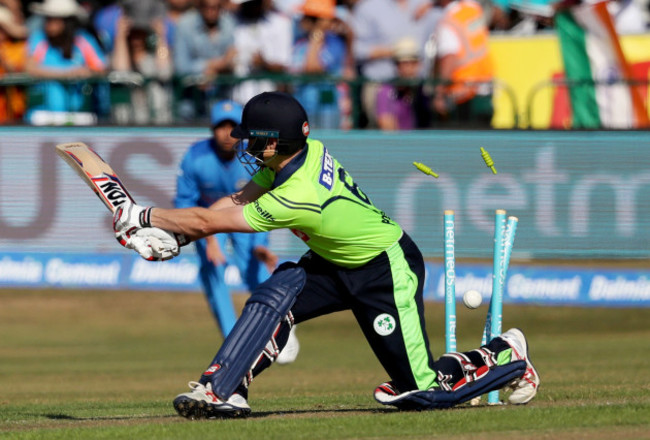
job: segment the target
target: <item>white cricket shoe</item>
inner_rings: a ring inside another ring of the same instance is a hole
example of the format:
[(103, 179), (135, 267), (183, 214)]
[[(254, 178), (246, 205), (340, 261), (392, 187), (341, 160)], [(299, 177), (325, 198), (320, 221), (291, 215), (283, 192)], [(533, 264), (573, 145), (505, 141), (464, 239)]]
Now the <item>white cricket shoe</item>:
[(246, 417), (251, 411), (246, 399), (242, 395), (235, 393), (226, 401), (219, 399), (212, 391), (211, 383), (204, 385), (198, 382), (191, 381), (188, 385), (193, 391), (181, 394), (176, 397), (173, 402), (174, 408), (180, 416), (190, 419), (231, 418), (238, 417)]
[(295, 324), (291, 329), (287, 343), (276, 359), (276, 361), (279, 365), (283, 365), (291, 363), (295, 361), (298, 355), (300, 348), (300, 344), (298, 339), (295, 333), (296, 329)]
[(537, 372), (529, 358), (527, 341), (523, 333), (520, 329), (512, 328), (499, 336), (510, 345), (513, 351), (513, 356), (512, 360), (525, 360), (527, 365), (526, 371), (522, 377), (514, 380), (507, 386), (514, 391), (508, 398), (509, 403), (514, 404), (526, 404), (534, 398), (539, 388), (540, 382), (539, 374)]
[(395, 405), (399, 403), (403, 398), (408, 396), (411, 394), (419, 392), (419, 390), (407, 391), (409, 392), (401, 393), (393, 386), (392, 380), (381, 384), (375, 388), (374, 393), (374, 397), (376, 401), (382, 404), (387, 405)]

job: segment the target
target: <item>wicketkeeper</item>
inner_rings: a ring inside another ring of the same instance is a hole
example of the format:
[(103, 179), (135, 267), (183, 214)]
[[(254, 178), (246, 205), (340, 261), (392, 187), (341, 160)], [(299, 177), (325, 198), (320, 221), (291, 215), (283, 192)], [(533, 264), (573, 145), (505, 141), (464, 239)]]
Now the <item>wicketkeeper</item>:
[(164, 209), (125, 204), (114, 216), (114, 228), (119, 241), (145, 255), (158, 254), (165, 256), (178, 254), (178, 235), (194, 240), (219, 232), (259, 232), (287, 227), (311, 249), (296, 263), (285, 263), (253, 291), (233, 329), (198, 382), (190, 382), (191, 392), (181, 394), (173, 401), (177, 412), (187, 418), (235, 417), (249, 414), (248, 388), (253, 378), (273, 363), (286, 343), (291, 327), (297, 323), (336, 311), (351, 310), (371, 347), (391, 380), (376, 387), (374, 395), (378, 402), (404, 409), (426, 410), (450, 407), (491, 391), (509, 386), (513, 391), (508, 400), (516, 404), (527, 403), (537, 394), (539, 376), (529, 359), (526, 339), (519, 329), (511, 329), (484, 346), (465, 353), (447, 353), (435, 361), (430, 352), (425, 328), (423, 299), (424, 263), (418, 247), (397, 223), (376, 207), (337, 160), (332, 157), (321, 142), (309, 138), (308, 118), (302, 106), (289, 94), (266, 92), (252, 98), (244, 107), (242, 121), (231, 134), (239, 140), (239, 159), (254, 171), (253, 179), (240, 191), (219, 200), (208, 208)]

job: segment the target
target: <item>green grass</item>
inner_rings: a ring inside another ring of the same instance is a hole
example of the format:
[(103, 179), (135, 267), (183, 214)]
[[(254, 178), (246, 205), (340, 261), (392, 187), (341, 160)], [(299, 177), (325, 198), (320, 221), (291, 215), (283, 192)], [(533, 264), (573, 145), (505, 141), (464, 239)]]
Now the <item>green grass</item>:
[[(273, 367), (253, 382), (249, 399), (254, 414), (245, 420), (188, 421), (177, 416), (170, 402), (176, 394), (186, 391), (186, 382), (197, 378), (213, 357), (221, 341), (202, 294), (136, 292), (0, 291), (0, 438), (14, 439), (167, 439), (188, 438), (252, 439), (426, 438), (575, 439), (650, 438), (650, 309), (602, 309), (505, 306), (504, 328), (518, 326), (527, 332), (532, 356), (543, 380), (539, 395), (529, 406), (465, 407), (429, 412), (398, 412), (378, 405), (372, 397), (372, 389), (386, 378), (349, 313), (339, 313), (299, 325), (301, 352), (295, 364)], [(465, 350), (477, 347), (487, 307), (471, 311), (458, 306), (458, 349)], [(443, 304), (427, 303), (427, 317), (432, 351), (439, 357), (443, 346)]]

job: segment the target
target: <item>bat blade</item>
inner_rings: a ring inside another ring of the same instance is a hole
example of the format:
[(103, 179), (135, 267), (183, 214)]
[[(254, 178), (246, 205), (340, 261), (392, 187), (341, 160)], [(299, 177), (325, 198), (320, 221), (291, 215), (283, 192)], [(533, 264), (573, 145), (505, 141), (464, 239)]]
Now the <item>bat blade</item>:
[(113, 169), (93, 150), (87, 145), (81, 142), (74, 142), (56, 145), (56, 152), (88, 185), (95, 193), (109, 210), (114, 213), (120, 205), (126, 201), (127, 199), (133, 201), (133, 199)]

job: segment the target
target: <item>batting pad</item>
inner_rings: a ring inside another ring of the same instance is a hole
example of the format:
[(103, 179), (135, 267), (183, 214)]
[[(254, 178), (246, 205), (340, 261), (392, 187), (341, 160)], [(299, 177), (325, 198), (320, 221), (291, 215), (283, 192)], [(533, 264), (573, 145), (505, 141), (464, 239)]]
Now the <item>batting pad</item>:
[(484, 376), (480, 380), (470, 383), (463, 387), (455, 391), (444, 391), (440, 389), (433, 389), (422, 391), (417, 390), (404, 393), (399, 395), (384, 399), (376, 399), (382, 404), (394, 406), (402, 410), (418, 410), (445, 409), (468, 401), (475, 397), (488, 393), (490, 391), (502, 388), (511, 381), (522, 376), (526, 370), (526, 361), (520, 360), (501, 366), (494, 367)]
[(240, 317), (226, 339), (213, 360), (211, 365), (204, 373), (199, 381), (204, 384), (210, 381), (214, 394), (226, 401), (241, 383), (246, 374), (251, 370), (265, 347), (274, 334), (280, 322), (288, 313), (295, 302), (297, 296), (302, 290), (306, 281), (306, 275), (305, 270), (294, 263), (284, 263), (275, 271), (271, 277), (256, 288), (247, 302)]

